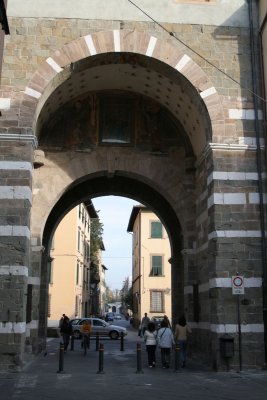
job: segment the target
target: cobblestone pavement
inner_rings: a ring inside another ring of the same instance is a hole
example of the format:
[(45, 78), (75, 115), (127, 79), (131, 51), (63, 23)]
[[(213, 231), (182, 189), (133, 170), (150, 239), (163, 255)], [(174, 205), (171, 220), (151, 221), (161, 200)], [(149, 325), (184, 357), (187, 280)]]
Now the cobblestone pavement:
[[(60, 339), (48, 339), (47, 354), (42, 354), (38, 357), (20, 373), (0, 374), (0, 400), (8, 400), (17, 399), (22, 400), (75, 400), (80, 396), (96, 400), (128, 398), (127, 400), (142, 398), (155, 400), (160, 399), (221, 400), (227, 399), (232, 400), (267, 400), (267, 371), (223, 372), (214, 372), (189, 360), (187, 368), (176, 371), (172, 368), (168, 369), (161, 369), (159, 365), (154, 369), (148, 368), (144, 344), (137, 336), (135, 331), (129, 329), (129, 333), (124, 343), (124, 348), (122, 352), (120, 341), (106, 339), (100, 341), (104, 346), (104, 352), (103, 373), (99, 373), (99, 354), (95, 348), (95, 340), (91, 340), (91, 346), (87, 356), (83, 355), (79, 340), (75, 341), (74, 351), (69, 350), (64, 356), (64, 371), (59, 373), (59, 347)], [(142, 367), (137, 369), (137, 359), (136, 344), (139, 340), (142, 344)], [(159, 361), (159, 354), (156, 355)]]

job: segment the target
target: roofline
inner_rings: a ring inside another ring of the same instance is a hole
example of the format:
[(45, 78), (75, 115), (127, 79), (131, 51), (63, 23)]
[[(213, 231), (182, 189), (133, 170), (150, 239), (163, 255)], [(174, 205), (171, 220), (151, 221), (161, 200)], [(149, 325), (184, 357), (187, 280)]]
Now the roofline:
[(149, 211), (149, 209), (145, 206), (140, 204), (140, 205), (133, 206), (131, 214), (129, 220), (127, 230), (127, 232), (133, 232), (133, 227), (138, 214), (142, 208), (142, 211)]
[(85, 201), (84, 204), (89, 214), (90, 218), (99, 218), (99, 217), (91, 200), (87, 200), (89, 201)]

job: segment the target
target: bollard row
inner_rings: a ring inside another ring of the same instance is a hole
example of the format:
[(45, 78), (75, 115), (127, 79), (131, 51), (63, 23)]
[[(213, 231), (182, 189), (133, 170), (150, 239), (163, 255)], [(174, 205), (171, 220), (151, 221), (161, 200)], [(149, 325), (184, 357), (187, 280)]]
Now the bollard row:
[[(97, 331), (96, 336), (96, 349), (99, 353), (99, 362), (97, 374), (104, 374), (104, 345), (100, 343), (99, 342), (99, 334)], [(142, 366), (142, 351), (141, 344), (137, 343), (136, 351), (137, 355), (137, 368), (136, 373), (143, 373)], [(64, 345), (61, 341), (60, 343), (59, 350), (59, 367), (57, 373), (63, 373), (64, 371)], [(179, 348), (177, 344), (175, 347), (175, 370), (176, 372), (179, 368)], [(122, 333), (121, 335), (121, 342), (120, 350), (124, 352), (124, 337)], [(74, 348), (74, 337), (71, 341), (71, 349), (73, 352)], [(89, 339), (89, 344), (90, 342), (90, 337)]]

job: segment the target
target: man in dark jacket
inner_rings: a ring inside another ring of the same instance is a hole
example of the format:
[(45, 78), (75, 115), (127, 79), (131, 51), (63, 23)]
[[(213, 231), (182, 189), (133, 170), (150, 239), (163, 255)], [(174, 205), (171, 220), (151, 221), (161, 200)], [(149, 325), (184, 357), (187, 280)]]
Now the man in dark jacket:
[(70, 336), (71, 336), (73, 331), (72, 330), (72, 326), (68, 317), (66, 316), (65, 316), (61, 325), (60, 332), (62, 336), (64, 345), (64, 350), (66, 353), (69, 344)]

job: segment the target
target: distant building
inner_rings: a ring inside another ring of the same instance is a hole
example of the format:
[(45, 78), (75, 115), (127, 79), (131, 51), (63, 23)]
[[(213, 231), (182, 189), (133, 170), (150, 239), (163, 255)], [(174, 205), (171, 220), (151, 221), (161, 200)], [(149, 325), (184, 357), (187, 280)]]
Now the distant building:
[(133, 301), (133, 315), (136, 326), (146, 311), (150, 318), (154, 316), (163, 316), (165, 313), (171, 320), (171, 266), (168, 261), (170, 257), (170, 246), (168, 237), (165, 228), (157, 216), (149, 209), (141, 205), (133, 207), (128, 226), (127, 231), (133, 233), (133, 239), (132, 258), (133, 256), (132, 271)]
[(105, 316), (104, 315), (106, 311), (106, 290), (105, 273), (107, 269), (107, 268), (105, 265), (101, 264), (100, 269), (100, 273), (99, 292), (99, 314), (103, 316)]
[(91, 218), (98, 218), (97, 214), (91, 202), (83, 203), (71, 210), (62, 220), (56, 230), (53, 238), (50, 256), (50, 263), (48, 313), (48, 326), (56, 326), (63, 312), (71, 318), (79, 316), (89, 316), (91, 309), (90, 286), (90, 230)]

